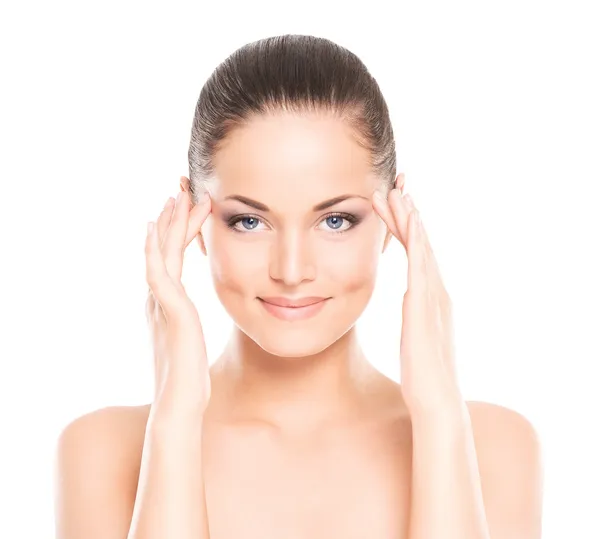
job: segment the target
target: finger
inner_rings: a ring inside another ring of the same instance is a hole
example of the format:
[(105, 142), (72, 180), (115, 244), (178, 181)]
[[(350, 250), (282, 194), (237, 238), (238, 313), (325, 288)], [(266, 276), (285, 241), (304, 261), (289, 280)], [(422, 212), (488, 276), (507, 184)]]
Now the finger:
[(407, 195), (406, 198), (406, 203), (411, 211), (417, 211), (418, 218), (419, 216), (420, 226), (416, 227), (416, 237), (421, 246), (423, 253), (425, 269), (427, 273), (427, 280), (431, 289), (436, 291), (439, 294), (444, 294), (445, 291), (436, 257), (435, 256), (426, 230), (422, 222), (420, 212), (418, 212), (415, 207), (414, 202), (411, 197)]
[(154, 315), (155, 301), (151, 288), (149, 287), (146, 301), (145, 306), (145, 313), (147, 322), (150, 323)]
[(188, 224), (189, 214), (189, 206), (190, 202), (189, 197), (186, 191), (179, 191), (169, 226), (167, 230), (162, 248), (166, 269), (169, 275), (176, 279), (180, 278), (183, 257), (184, 243)]
[[(156, 225), (158, 230), (159, 244), (162, 248), (165, 234), (170, 222), (175, 200), (173, 197), (169, 197), (166, 202), (158, 218)], [(147, 303), (147, 313), (153, 316), (155, 311), (153, 301), (152, 303), (153, 296), (150, 288)]]
[(199, 234), (206, 219), (211, 212), (212, 204), (209, 193), (206, 191), (196, 206), (191, 210), (189, 220), (188, 227), (185, 240), (184, 249), (188, 246), (195, 237)]
[(159, 302), (161, 307), (167, 312), (172, 311), (174, 306), (174, 286), (168, 274), (160, 248), (157, 228), (155, 223), (149, 222), (145, 246), (146, 266), (146, 280), (155, 299)]
[(169, 197), (166, 202), (161, 212), (157, 221), (158, 234), (159, 238), (159, 243), (162, 248), (164, 241), (165, 235), (171, 220), (172, 214), (173, 212), (175, 199), (173, 197)]
[(408, 276), (407, 283), (408, 289), (418, 294), (424, 294), (427, 290), (428, 281), (426, 253), (422, 242), (421, 233), (420, 218), (418, 210), (414, 209), (409, 213), (408, 224), (408, 239), (407, 244), (408, 266)]
[(410, 211), (406, 203), (407, 194), (403, 195), (399, 189), (392, 189), (389, 194), (388, 198), (389, 204), (394, 221), (401, 237), (401, 241), (405, 248), (407, 248), (408, 236), (408, 218)]
[(423, 295), (418, 291), (408, 288), (403, 297), (402, 312), (401, 345), (401, 355), (404, 351), (403, 349), (406, 342), (419, 343), (426, 343), (429, 341), (427, 333), (429, 327), (428, 322), (428, 317), (429, 307), (428, 302), (423, 300)]
[(392, 234), (395, 237), (401, 242), (403, 242), (397, 228), (391, 211), (388, 202), (383, 194), (379, 191), (375, 191), (372, 196), (372, 205), (376, 213), (384, 223), (386, 227)]

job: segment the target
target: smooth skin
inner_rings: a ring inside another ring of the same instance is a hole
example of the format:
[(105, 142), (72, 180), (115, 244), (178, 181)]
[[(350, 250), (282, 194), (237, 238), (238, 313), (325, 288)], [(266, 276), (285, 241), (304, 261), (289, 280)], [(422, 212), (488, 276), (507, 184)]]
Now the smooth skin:
[[(431, 296), (436, 310), (418, 311), (423, 304), (411, 300), (419, 290), (443, 290), (427, 235), (410, 237), (412, 209), (398, 198), (405, 186), (401, 174), (387, 201), (378, 198), (379, 182), (369, 174), (369, 159), (343, 124), (332, 118), (283, 116), (261, 118), (233, 134), (216, 158), (217, 181), (209, 186), (210, 200), (191, 207), (188, 178), (181, 178), (182, 197), (177, 205), (165, 207), (146, 243), (147, 278), (150, 289), (147, 314), (154, 341), (157, 389), (152, 405), (104, 408), (76, 419), (64, 429), (58, 441), (56, 513), (57, 539), (151, 539), (164, 536), (206, 538), (217, 539), (250, 538), (409, 538), (413, 471), (413, 414), (445, 403), (457, 387), (452, 365), (451, 318), (438, 318), (440, 325), (423, 325), (428, 312), (451, 314), (445, 294)], [(467, 402), (487, 523), (492, 539), (502, 539), (517, 530), (522, 539), (537, 538), (541, 508), (541, 467), (538, 437), (528, 420), (511, 410), (491, 403)], [(360, 351), (353, 325), (373, 293), (379, 253), (383, 253), (393, 235), (404, 245), (409, 259), (409, 289), (405, 295), (400, 365), (402, 386), (375, 370)], [(184, 250), (194, 237), (209, 260), (217, 295), (236, 324), (229, 344), (220, 357), (209, 367), (199, 319), (180, 282)], [(328, 306), (312, 319), (287, 325), (267, 314), (255, 299), (259, 296), (331, 295)], [(361, 216), (360, 222), (339, 235), (326, 219), (332, 211)], [(326, 210), (312, 211), (314, 204), (347, 193), (359, 195)], [(268, 205), (269, 211), (256, 210), (226, 197), (239, 193)], [(235, 232), (224, 223), (238, 213), (260, 220), (254, 229), (237, 222)], [(425, 268), (435, 268), (427, 281), (415, 279), (411, 269)], [(440, 347), (422, 342), (424, 331), (440, 336)], [(184, 514), (191, 526), (179, 528)]]

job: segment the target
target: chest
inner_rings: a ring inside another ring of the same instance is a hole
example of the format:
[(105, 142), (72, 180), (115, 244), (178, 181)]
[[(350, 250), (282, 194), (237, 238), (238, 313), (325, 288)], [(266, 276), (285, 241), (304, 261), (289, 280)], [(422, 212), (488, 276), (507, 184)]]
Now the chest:
[(403, 539), (406, 535), (410, 504), (410, 482), (411, 454), (410, 447), (401, 436), (389, 436), (379, 431), (369, 433), (359, 432), (284, 440), (268, 432), (237, 432), (212, 430), (206, 437), (203, 449), (204, 480), (211, 539), (318, 539), (322, 538), (351, 539)]

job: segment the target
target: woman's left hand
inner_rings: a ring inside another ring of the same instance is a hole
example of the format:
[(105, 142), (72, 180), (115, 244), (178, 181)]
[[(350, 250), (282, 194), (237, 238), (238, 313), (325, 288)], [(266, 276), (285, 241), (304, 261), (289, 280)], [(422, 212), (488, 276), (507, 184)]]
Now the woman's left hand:
[(426, 233), (420, 219), (420, 214), (408, 194), (404, 194), (396, 187), (390, 191), (387, 200), (377, 192), (373, 195), (373, 206), (388, 228), (404, 247), (408, 258), (408, 281), (403, 303), (400, 353), (401, 359), (401, 390), (406, 404), (412, 414), (446, 409), (462, 402), (455, 365), (451, 300), (443, 284), (439, 269)]

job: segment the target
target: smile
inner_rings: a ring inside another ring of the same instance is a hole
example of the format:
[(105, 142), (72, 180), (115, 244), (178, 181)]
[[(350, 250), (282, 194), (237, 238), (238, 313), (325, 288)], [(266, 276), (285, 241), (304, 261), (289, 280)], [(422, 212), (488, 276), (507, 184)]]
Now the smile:
[(322, 309), (329, 298), (325, 298), (309, 305), (298, 307), (286, 307), (272, 304), (260, 298), (258, 298), (260, 302), (267, 312), (279, 319), (289, 321), (305, 320), (317, 314)]

